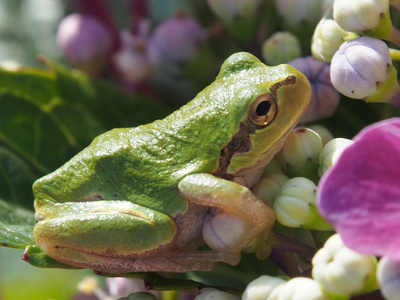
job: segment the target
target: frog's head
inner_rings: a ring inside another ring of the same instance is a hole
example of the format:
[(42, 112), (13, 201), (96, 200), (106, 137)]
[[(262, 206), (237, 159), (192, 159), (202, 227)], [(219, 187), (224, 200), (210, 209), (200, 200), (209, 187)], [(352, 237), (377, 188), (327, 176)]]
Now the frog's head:
[(229, 97), (230, 115), (235, 119), (231, 122), (236, 124), (237, 131), (226, 146), (222, 149), (217, 172), (220, 176), (236, 178), (238, 181), (243, 180), (245, 185), (253, 185), (252, 173), (259, 174), (264, 167), (281, 148), (287, 136), (296, 125), (308, 107), (311, 97), (311, 89), (307, 78), (295, 68), (289, 65), (281, 65), (273, 67), (269, 67), (260, 62), (257, 58), (248, 53), (237, 53), (228, 58), (223, 65), (217, 79), (229, 86)]

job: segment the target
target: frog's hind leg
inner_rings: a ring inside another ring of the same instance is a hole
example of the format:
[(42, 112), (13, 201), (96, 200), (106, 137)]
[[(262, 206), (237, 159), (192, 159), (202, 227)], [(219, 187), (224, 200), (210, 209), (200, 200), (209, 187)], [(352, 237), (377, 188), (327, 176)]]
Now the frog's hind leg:
[(240, 254), (232, 254), (213, 251), (185, 251), (175, 250), (164, 254), (138, 257), (134, 259), (122, 258), (114, 258), (112, 259), (92, 254), (79, 252), (72, 249), (65, 249), (64, 256), (73, 257), (75, 261), (80, 261), (86, 264), (85, 268), (90, 268), (100, 273), (120, 274), (138, 272), (169, 272), (180, 273), (194, 271), (209, 271), (214, 268), (214, 263), (220, 261), (235, 265), (240, 261)]
[[(50, 218), (39, 220), (34, 229), (34, 240), (51, 257), (66, 264), (84, 268), (91, 264), (101, 264), (103, 260), (124, 259), (150, 255), (156, 252), (167, 252), (176, 245), (177, 227), (175, 221), (165, 214), (132, 203), (128, 201), (94, 201), (90, 202), (59, 203), (53, 204), (47, 209), (53, 213), (47, 214)], [(81, 261), (82, 255), (90, 257), (92, 255), (95, 260), (90, 262), (86, 260)]]

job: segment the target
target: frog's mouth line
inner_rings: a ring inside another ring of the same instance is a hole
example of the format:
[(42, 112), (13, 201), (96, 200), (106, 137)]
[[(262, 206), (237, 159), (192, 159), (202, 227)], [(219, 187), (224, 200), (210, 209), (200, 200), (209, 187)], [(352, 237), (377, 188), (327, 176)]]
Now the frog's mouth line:
[[(258, 129), (261, 129), (256, 125), (253, 124), (247, 119), (240, 123), (239, 129), (236, 133), (227, 144), (221, 149), (219, 158), (218, 167), (213, 174), (218, 177), (230, 180), (233, 180), (236, 176), (233, 174), (226, 173), (228, 168), (234, 155), (240, 153), (246, 153), (252, 151), (252, 144), (250, 136)], [(287, 76), (286, 78), (270, 87), (270, 90), (275, 98), (277, 100), (277, 94), (279, 89), (283, 86), (290, 85), (294, 85), (296, 82), (296, 76)], [(247, 168), (250, 172), (255, 168), (257, 168), (258, 162), (255, 162), (255, 165)], [(263, 157), (265, 153), (269, 153), (269, 148), (260, 156)], [(280, 112), (277, 110), (277, 114)]]

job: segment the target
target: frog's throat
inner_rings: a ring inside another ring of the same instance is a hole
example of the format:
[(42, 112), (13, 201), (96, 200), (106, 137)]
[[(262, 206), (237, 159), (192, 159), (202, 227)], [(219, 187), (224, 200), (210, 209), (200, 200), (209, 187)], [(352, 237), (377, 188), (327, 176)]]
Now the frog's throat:
[[(213, 173), (216, 177), (224, 178), (229, 180), (233, 180), (235, 178), (235, 174), (231, 174), (227, 172), (229, 166), (234, 155), (240, 153), (245, 153), (251, 151), (252, 147), (251, 134), (255, 133), (257, 129), (266, 128), (264, 127), (260, 127), (253, 124), (247, 119), (246, 119), (240, 123), (239, 129), (236, 133), (231, 139), (221, 150), (217, 169)], [(270, 91), (277, 97), (277, 93), (279, 88), (286, 85), (292, 85), (296, 83), (296, 76), (289, 76), (277, 83), (276, 83), (270, 87)], [(247, 166), (245, 169), (250, 173), (253, 169), (258, 169), (260, 165), (260, 161), (255, 161), (255, 166)], [(266, 165), (273, 157), (273, 155), (268, 155), (261, 164)], [(284, 141), (277, 141), (277, 143), (280, 142), (282, 143)], [(246, 174), (241, 174), (242, 176)]]

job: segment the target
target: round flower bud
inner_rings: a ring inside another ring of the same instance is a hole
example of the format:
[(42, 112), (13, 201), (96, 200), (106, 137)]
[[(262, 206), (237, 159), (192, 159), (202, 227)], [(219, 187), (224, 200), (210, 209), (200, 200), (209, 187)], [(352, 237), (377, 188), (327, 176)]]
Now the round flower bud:
[(305, 177), (318, 180), (318, 161), (319, 155), (322, 150), (322, 141), (318, 134), (311, 130), (306, 128), (300, 128), (291, 132), (288, 136), (283, 148), (275, 156), (285, 174), (289, 175), (289, 177)]
[(339, 234), (335, 234), (327, 240), (324, 246), (315, 255), (312, 260), (313, 269), (312, 270), (312, 277), (326, 290), (336, 294), (348, 296), (372, 291), (377, 288), (377, 283), (375, 275), (377, 266), (377, 260), (375, 256), (362, 254), (354, 251), (345, 246)]
[(321, 138), (323, 145), (324, 145), (328, 142), (334, 138), (331, 132), (324, 126), (316, 124), (308, 126), (308, 128), (316, 132)]
[(292, 65), (306, 76), (310, 82), (312, 90), (312, 96), (310, 104), (300, 123), (306, 123), (329, 117), (335, 112), (339, 102), (340, 96), (333, 86), (330, 79), (330, 67), (329, 65), (318, 60), (311, 56), (306, 57), (301, 57), (291, 61), (288, 64)]
[(273, 208), (276, 214), (278, 222), (285, 226), (295, 228), (300, 228), (322, 230), (330, 230), (332, 229), (331, 225), (324, 220), (318, 213), (316, 205), (316, 196), (317, 186), (311, 181), (306, 178), (301, 177), (297, 177), (288, 180), (283, 186), (280, 194), (276, 199)]
[(263, 0), (245, 0), (247, 1), (239, 0), (206, 0), (211, 9), (223, 22), (225, 26), (229, 29), (231, 33), (240, 38), (247, 39), (254, 35), (257, 29), (259, 22), (259, 18), (256, 16), (260, 14), (260, 8), (262, 4)]
[(208, 4), (214, 13), (222, 20), (227, 23), (231, 23), (241, 19), (249, 19), (253, 18), (259, 8), (262, 1), (260, 0), (248, 0), (244, 1), (240, 0), (207, 0)]
[(116, 68), (120, 74), (122, 78), (128, 82), (137, 83), (143, 82), (151, 76), (153, 72), (153, 66), (148, 56), (147, 49), (147, 42), (142, 38), (136, 37), (132, 35), (127, 31), (121, 31), (121, 37), (122, 45), (118, 51), (114, 54), (113, 59), (114, 64)]
[(392, 260), (387, 257), (383, 257), (378, 261), (377, 276), (377, 280), (378, 280), (381, 292), (385, 299), (390, 300), (398, 300), (400, 293), (400, 261), (396, 261)]
[(73, 14), (65, 17), (59, 24), (57, 34), (57, 43), (59, 47), (63, 52), (69, 61), (77, 68), (90, 74), (97, 74), (104, 66), (111, 49), (111, 34), (104, 25), (92, 17), (78, 14)]
[(322, 5), (321, 0), (275, 0), (276, 6), (279, 14), (284, 20), (286, 24), (293, 28), (304, 27), (312, 27), (316, 25), (320, 19), (322, 14)]
[(248, 224), (241, 218), (234, 214), (223, 211), (219, 209), (215, 209), (210, 211), (204, 218), (203, 225), (203, 236), (204, 240), (208, 246), (214, 250), (221, 251), (226, 251), (231, 246), (237, 244), (238, 240), (242, 239), (250, 229)]
[(280, 64), (285, 63), (300, 56), (301, 54), (301, 46), (298, 38), (289, 32), (277, 32), (268, 39), (263, 43), (262, 50), (263, 57), (267, 64), (272, 65), (276, 65)]
[(149, 41), (149, 52), (151, 59), (155, 64), (174, 63), (184, 63), (190, 61), (196, 56), (200, 46), (206, 39), (205, 31), (196, 20), (180, 15), (176, 15), (176, 16), (159, 25), (155, 30)]
[(199, 291), (199, 294), (195, 296), (194, 300), (212, 300), (216, 299), (221, 300), (237, 300), (241, 299), (238, 296), (225, 292), (212, 288), (204, 288)]
[(263, 176), (266, 176), (273, 173), (281, 173), (282, 171), (281, 167), (277, 160), (274, 157), (267, 165), (264, 170), (263, 172)]
[(263, 275), (249, 283), (244, 292), (242, 296), (242, 300), (263, 300), (268, 299), (273, 291), (279, 286), (287, 282), (286, 280), (276, 277), (272, 277), (267, 275)]
[(348, 97), (358, 99), (363, 99), (372, 96), (377, 93), (378, 89), (383, 87), (385, 82), (388, 81), (389, 69), (392, 65), (392, 62), (388, 47), (383, 41), (374, 38), (366, 37), (360, 37), (343, 43), (332, 59), (330, 72), (332, 83), (336, 90)]
[(258, 183), (253, 187), (252, 192), (257, 196), (262, 199), (265, 203), (272, 207), (275, 199), (279, 194), (283, 185), (289, 180), (289, 177), (282, 173), (272, 173), (262, 177)]
[(328, 168), (335, 164), (344, 150), (345, 149), (353, 143), (353, 141), (348, 139), (342, 138), (335, 138), (327, 143), (320, 154), (319, 159), (319, 175), (321, 176), (326, 172)]
[(320, 286), (318, 282), (309, 278), (301, 277), (297, 277), (290, 280), (284, 284), (278, 286), (272, 293), (268, 300), (323, 300), (332, 300), (328, 292), (327, 292)]
[(375, 29), (378, 25), (383, 16), (388, 13), (389, 5), (389, 0), (354, 0), (350, 1), (346, 0), (335, 0), (333, 7), (334, 18), (339, 25), (345, 30), (352, 32), (363, 33), (367, 31)]
[(313, 56), (319, 60), (329, 63), (335, 53), (343, 42), (356, 38), (358, 35), (354, 33), (343, 30), (335, 21), (331, 19), (327, 19), (323, 18), (318, 24), (313, 34), (311, 49)]

